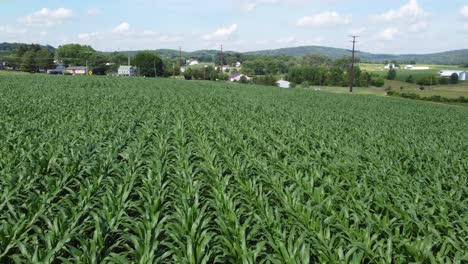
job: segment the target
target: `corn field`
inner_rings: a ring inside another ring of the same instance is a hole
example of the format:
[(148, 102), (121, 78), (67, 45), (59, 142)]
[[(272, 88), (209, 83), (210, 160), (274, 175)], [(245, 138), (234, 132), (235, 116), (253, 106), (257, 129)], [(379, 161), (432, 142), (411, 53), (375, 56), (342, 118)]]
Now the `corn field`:
[(1, 75), (0, 84), (0, 263), (326, 263), (468, 263), (468, 108), (370, 96), (342, 95), (298, 89), (284, 90), (275, 88), (218, 83), (120, 78)]

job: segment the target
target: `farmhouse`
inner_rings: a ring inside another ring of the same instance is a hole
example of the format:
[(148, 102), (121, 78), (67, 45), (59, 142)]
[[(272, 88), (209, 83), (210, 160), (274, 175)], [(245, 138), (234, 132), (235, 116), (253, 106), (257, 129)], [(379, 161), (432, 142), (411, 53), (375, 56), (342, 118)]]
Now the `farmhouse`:
[(386, 64), (384, 67), (384, 69), (396, 69), (396, 68), (395, 64), (391, 63), (392, 64)]
[(189, 61), (189, 65), (192, 66), (197, 65), (200, 63), (196, 60), (191, 60), (193, 61)]
[(85, 66), (70, 66), (65, 69), (65, 72), (74, 75), (87, 75), (87, 71), (91, 69), (90, 68)]
[(235, 73), (230, 75), (230, 81), (233, 82), (239, 82), (243, 76), (244, 77), (245, 77), (248, 82), (249, 80), (250, 82), (251, 78), (243, 74), (237, 73)]
[(459, 81), (466, 81), (468, 77), (468, 72), (466, 71), (459, 71), (447, 70), (443, 70), (439, 72), (441, 77), (448, 78), (450, 78), (453, 74), (457, 74)]
[(118, 76), (128, 76), (132, 77), (133, 76), (137, 76), (137, 71), (136, 67), (130, 66), (120, 66), (118, 70)]
[(291, 83), (288, 81), (282, 80), (281, 80), (277, 81), (277, 83), (278, 87), (283, 88), (289, 88), (291, 87)]

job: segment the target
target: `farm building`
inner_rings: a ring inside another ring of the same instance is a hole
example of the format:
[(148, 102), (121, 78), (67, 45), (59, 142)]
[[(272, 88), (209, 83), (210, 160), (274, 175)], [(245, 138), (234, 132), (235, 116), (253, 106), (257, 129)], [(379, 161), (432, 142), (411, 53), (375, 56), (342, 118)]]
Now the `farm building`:
[(466, 81), (468, 77), (468, 72), (466, 71), (458, 71), (448, 70), (444, 70), (439, 72), (441, 77), (450, 78), (454, 73), (458, 75), (458, 79), (461, 81)]
[(87, 75), (87, 71), (91, 69), (90, 68), (85, 66), (70, 66), (65, 69), (65, 72), (74, 75)]
[(404, 68), (404, 69), (409, 70), (429, 70), (430, 68), (431, 67), (419, 66), (418, 67), (411, 65), (406, 65)]
[(137, 71), (136, 67), (130, 66), (120, 66), (118, 70), (118, 76), (137, 76)]
[(65, 65), (61, 64), (57, 65), (56, 66), (54, 69), (49, 69), (47, 70), (47, 74), (62, 74), (64, 73), (66, 69)]
[(200, 63), (196, 60), (192, 60), (191, 62), (190, 60), (188, 64), (191, 66), (197, 65)]
[(384, 67), (384, 69), (396, 69), (396, 68), (395, 64), (391, 63), (392, 64), (386, 64)]
[(283, 88), (289, 88), (291, 87), (291, 83), (288, 81), (282, 80), (281, 80), (277, 81), (277, 83), (278, 87)]
[(230, 81), (233, 82), (239, 82), (243, 76), (245, 77), (248, 82), (249, 80), (250, 82), (251, 78), (243, 74), (237, 73), (233, 74), (231, 74), (230, 77)]

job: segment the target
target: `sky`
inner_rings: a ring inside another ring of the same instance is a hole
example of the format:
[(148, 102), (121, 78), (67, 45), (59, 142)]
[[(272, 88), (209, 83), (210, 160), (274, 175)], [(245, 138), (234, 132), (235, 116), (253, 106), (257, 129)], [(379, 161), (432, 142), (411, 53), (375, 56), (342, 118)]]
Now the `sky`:
[(359, 35), (358, 50), (376, 53), (402, 54), (411, 53), (429, 53), (468, 48), (468, 0), (264, 0), (131, 0), (96, 1), (84, 0), (79, 1), (71, 0), (0, 0), (0, 42), (15, 42), (49, 44), (55, 46), (71, 43), (88, 44), (101, 51), (111, 51), (170, 48), (191, 51), (202, 49), (218, 49), (222, 43), (226, 50), (241, 51), (250, 51), (309, 45), (317, 45), (349, 49), (351, 45), (349, 35)]

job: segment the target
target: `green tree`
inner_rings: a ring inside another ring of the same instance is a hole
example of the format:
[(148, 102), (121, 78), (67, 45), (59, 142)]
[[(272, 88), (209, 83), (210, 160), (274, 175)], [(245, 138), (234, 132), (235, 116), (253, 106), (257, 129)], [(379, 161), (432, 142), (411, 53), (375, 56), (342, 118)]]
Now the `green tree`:
[(148, 77), (162, 77), (164, 74), (163, 63), (161, 59), (157, 54), (147, 51), (142, 51), (144, 52), (139, 52), (135, 57), (133, 61), (135, 66), (137, 66), (139, 70), (140, 74), (140, 75)]
[(395, 80), (397, 75), (397, 73), (395, 69), (390, 69), (387, 75), (387, 80)]
[(36, 64), (35, 57), (36, 59), (36, 52), (33, 50), (27, 50), (23, 55), (21, 61), (21, 65), (20, 67), (21, 71), (30, 72), (36, 72), (37, 69)]
[(90, 46), (75, 44), (68, 44), (59, 47), (55, 52), (55, 56), (57, 60), (67, 65), (82, 66), (86, 65), (87, 60), (89, 66), (94, 66), (96, 63), (96, 51)]
[(54, 56), (53, 52), (52, 52), (47, 49), (42, 49), (38, 51), (37, 51), (35, 55), (36, 66), (40, 69), (46, 70), (51, 68), (53, 66), (54, 62), (53, 58)]

